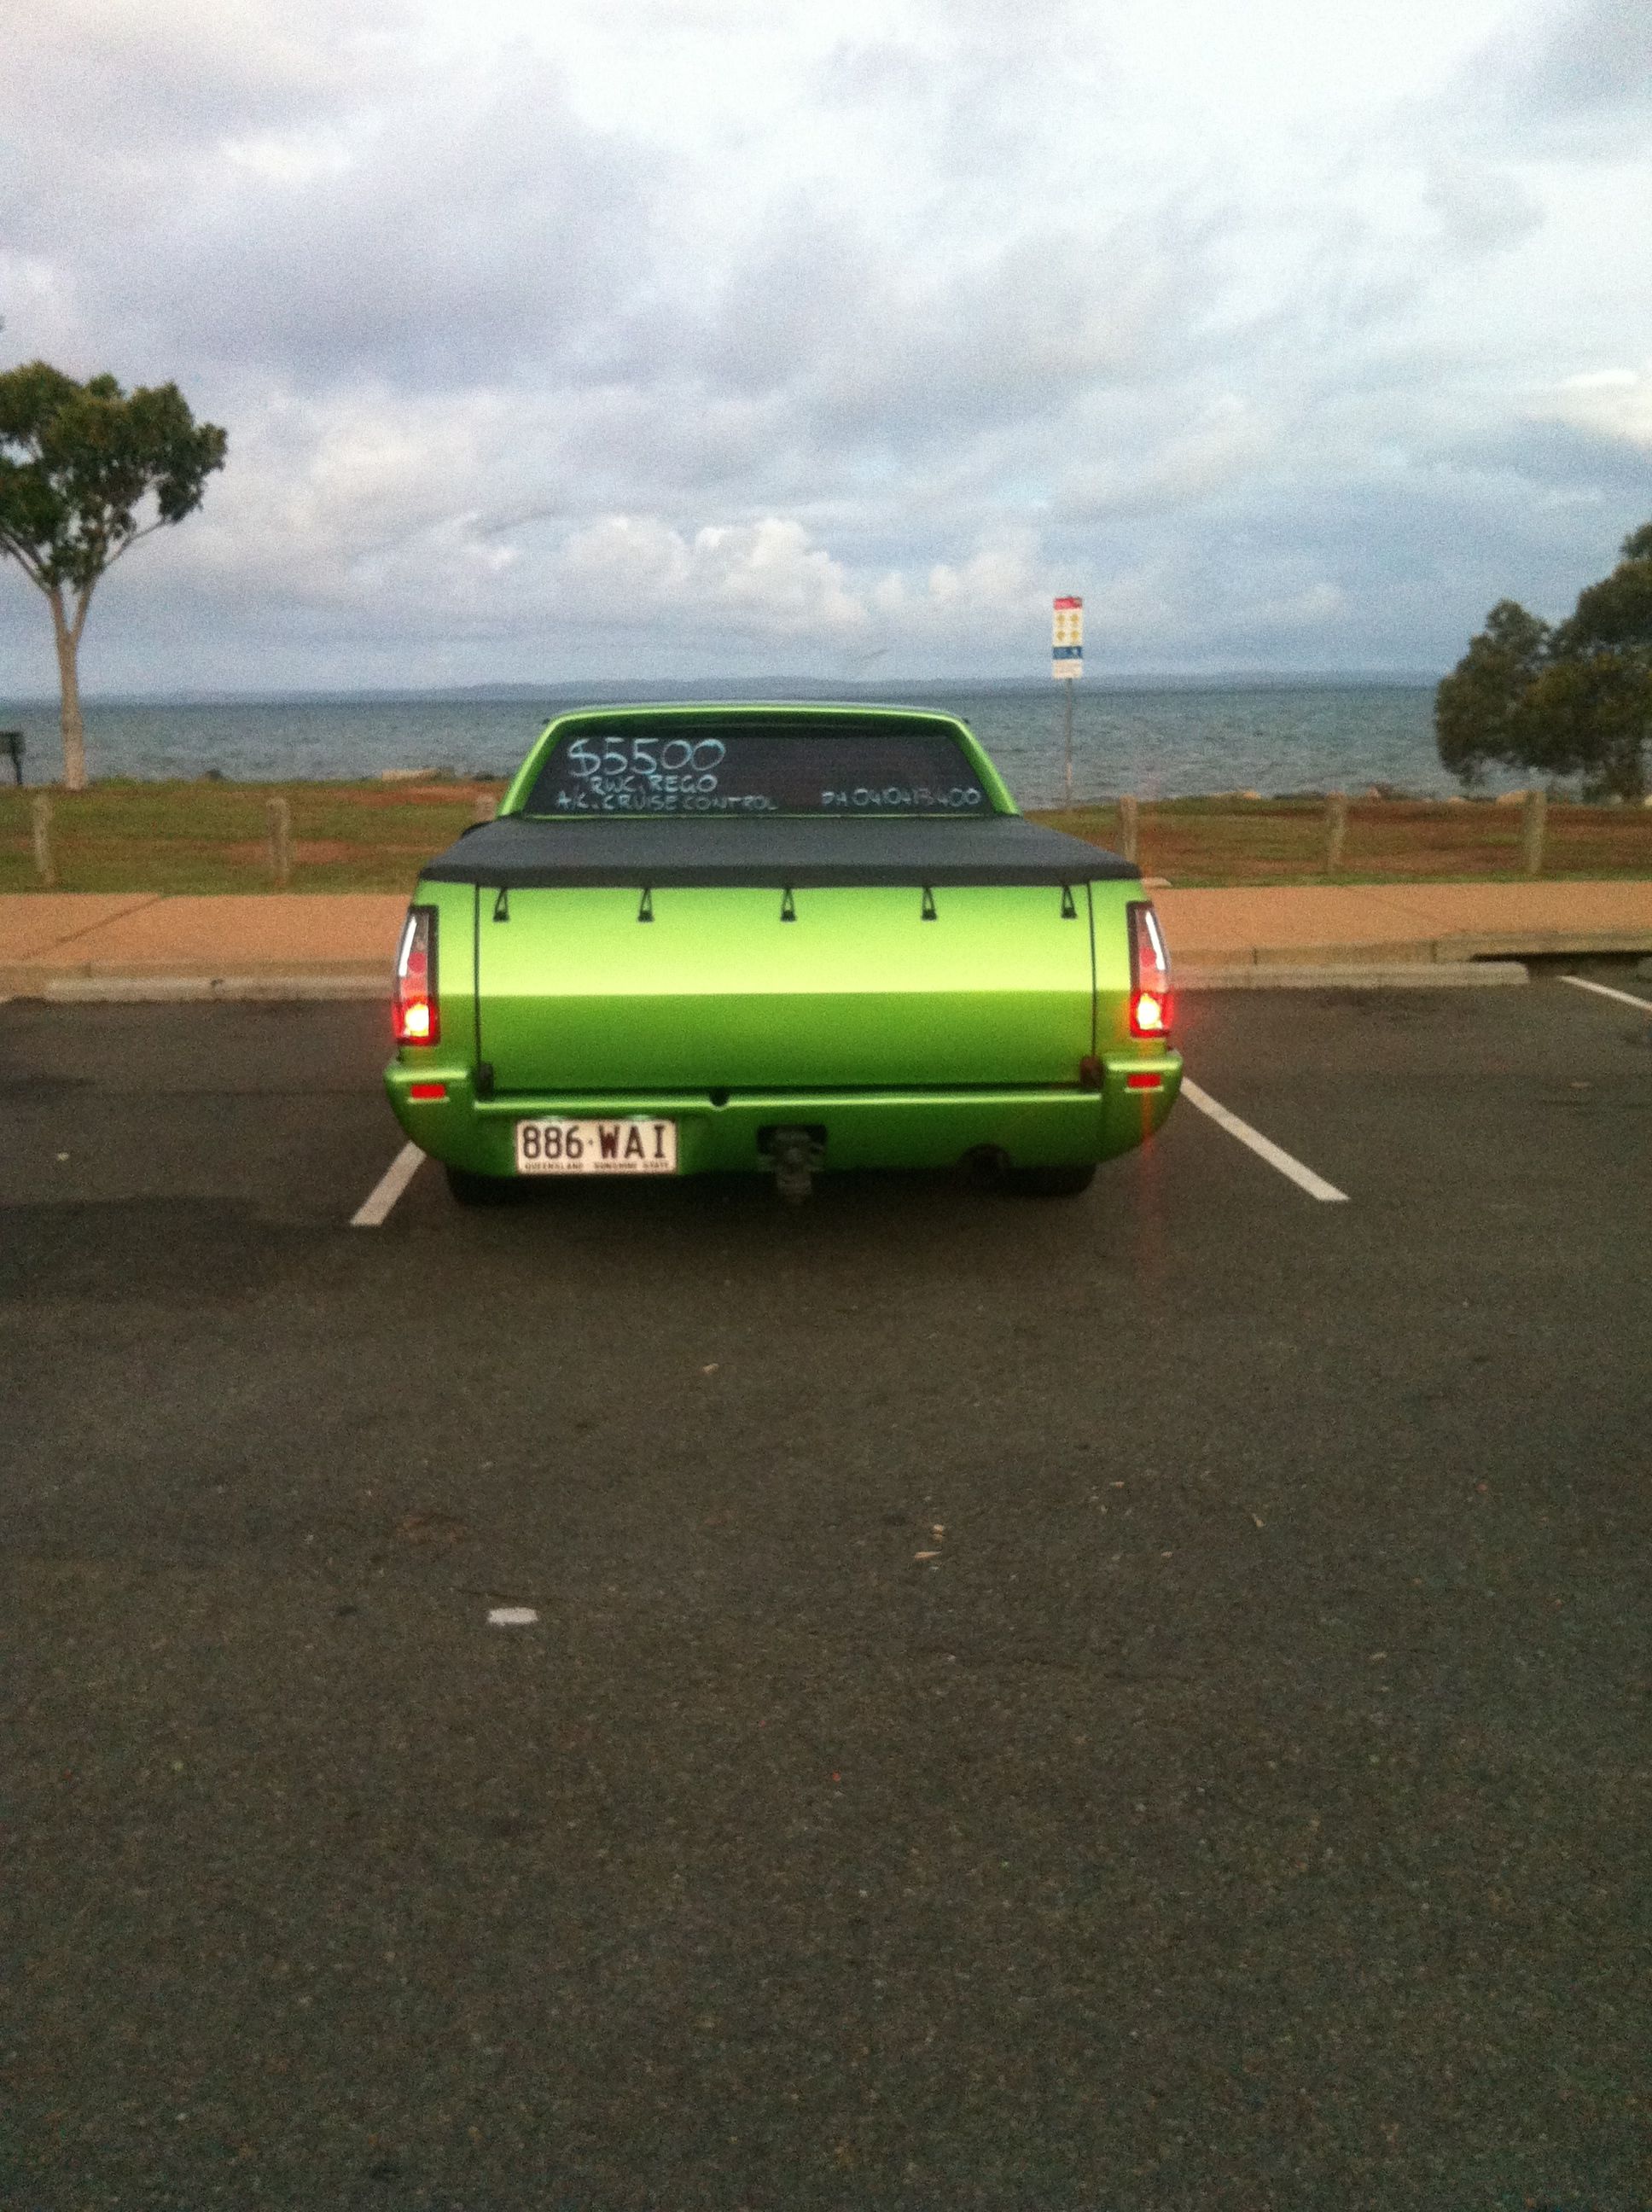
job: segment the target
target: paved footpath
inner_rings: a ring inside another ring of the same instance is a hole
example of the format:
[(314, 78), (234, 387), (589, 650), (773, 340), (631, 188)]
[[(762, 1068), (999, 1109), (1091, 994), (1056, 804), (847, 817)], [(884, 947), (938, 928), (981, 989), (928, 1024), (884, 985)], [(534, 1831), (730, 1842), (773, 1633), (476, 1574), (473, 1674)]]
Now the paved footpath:
[(273, 994), (322, 995), (332, 986), (342, 995), (384, 993), (407, 902), (398, 894), (179, 896), (37, 893), (0, 896), (0, 994), (27, 997), (86, 995), (90, 985), (150, 987), (175, 983), (264, 986)]
[[(0, 896), (0, 996), (61, 997), (170, 995), (375, 996), (384, 989), (405, 902), (398, 894), (274, 894), (210, 896), (35, 893)], [(1319, 968), (1436, 971), (1486, 958), (1652, 951), (1652, 880), (1156, 890), (1183, 985), (1300, 978)]]

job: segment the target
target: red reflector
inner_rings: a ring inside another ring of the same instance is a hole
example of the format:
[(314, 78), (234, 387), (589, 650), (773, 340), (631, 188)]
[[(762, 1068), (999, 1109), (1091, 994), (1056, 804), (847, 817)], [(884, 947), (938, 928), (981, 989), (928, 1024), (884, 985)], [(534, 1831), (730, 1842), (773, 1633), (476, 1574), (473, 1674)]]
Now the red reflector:
[(1155, 1073), (1130, 1073), (1127, 1078), (1127, 1089), (1135, 1091), (1156, 1090), (1162, 1087), (1162, 1076)]
[(409, 1087), (409, 1097), (416, 1101), (431, 1101), (444, 1100), (447, 1095), (445, 1083), (416, 1083)]

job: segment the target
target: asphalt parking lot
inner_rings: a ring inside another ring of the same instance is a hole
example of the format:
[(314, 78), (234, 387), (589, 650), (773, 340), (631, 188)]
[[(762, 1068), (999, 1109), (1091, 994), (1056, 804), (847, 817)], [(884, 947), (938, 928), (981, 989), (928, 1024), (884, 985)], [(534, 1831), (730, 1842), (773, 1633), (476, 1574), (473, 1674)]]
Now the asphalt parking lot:
[[(1019, 1201), (915, 1178), (831, 1180), (799, 1211), (742, 1183), (557, 1184), (507, 1211), (461, 1212), (427, 1166), (375, 1230), (349, 1225), (401, 1146), (377, 1088), (383, 1021), (369, 1006), (0, 1007), (0, 1434), (3, 1435), (6, 1978), (0, 2036), (0, 2203), (16, 2212), (258, 2206), (512, 2208), (1029, 2207), (1048, 2212), (1413, 2206), (1641, 2212), (1652, 2202), (1652, 1980), (1648, 1188), (1652, 1155), (1652, 1015), (1546, 975), (1520, 990), (1237, 993), (1189, 999), (1179, 1037), (1200, 1088), (1345, 1197), (1325, 1203), (1185, 1103), (1152, 1151), (1108, 1168), (1078, 1201)], [(1649, 1001), (1631, 962), (1574, 970)]]

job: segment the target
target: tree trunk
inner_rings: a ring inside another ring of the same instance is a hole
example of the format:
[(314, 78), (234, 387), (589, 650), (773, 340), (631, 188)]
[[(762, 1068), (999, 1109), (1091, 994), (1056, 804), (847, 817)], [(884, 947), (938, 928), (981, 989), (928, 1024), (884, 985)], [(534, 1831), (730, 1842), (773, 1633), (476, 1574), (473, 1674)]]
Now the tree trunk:
[(77, 665), (78, 647), (85, 617), (86, 602), (82, 599), (71, 623), (66, 611), (61, 586), (54, 586), (48, 594), (52, 615), (60, 682), (64, 789), (83, 791), (88, 784), (83, 720), (81, 708)]

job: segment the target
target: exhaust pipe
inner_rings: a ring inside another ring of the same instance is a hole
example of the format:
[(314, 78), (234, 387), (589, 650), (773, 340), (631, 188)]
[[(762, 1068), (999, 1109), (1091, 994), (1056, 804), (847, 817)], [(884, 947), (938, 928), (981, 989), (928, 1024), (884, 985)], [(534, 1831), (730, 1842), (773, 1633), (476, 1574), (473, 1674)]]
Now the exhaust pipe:
[(762, 1132), (763, 1148), (768, 1152), (774, 1164), (776, 1192), (782, 1200), (792, 1205), (801, 1205), (811, 1194), (813, 1173), (824, 1159), (823, 1133), (806, 1127), (789, 1127)]

